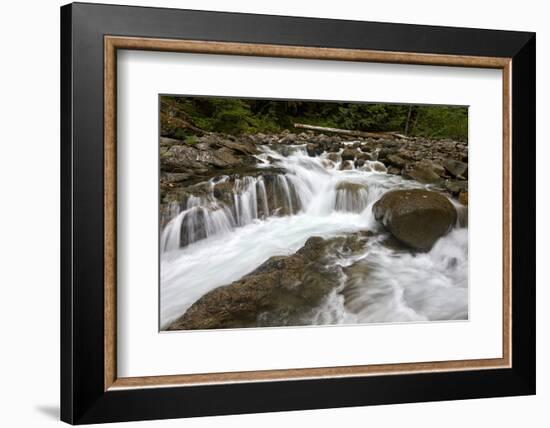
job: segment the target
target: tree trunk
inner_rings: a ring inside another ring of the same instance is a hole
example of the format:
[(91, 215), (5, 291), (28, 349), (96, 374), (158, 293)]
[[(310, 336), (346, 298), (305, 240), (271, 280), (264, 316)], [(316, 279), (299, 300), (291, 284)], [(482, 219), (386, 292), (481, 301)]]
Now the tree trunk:
[(412, 111), (413, 106), (411, 105), (410, 104), (408, 111), (408, 112), (405, 129), (404, 134), (408, 136), (409, 134), (409, 127)]
[(294, 127), (297, 128), (311, 130), (321, 132), (325, 132), (334, 133), (364, 138), (384, 138), (395, 139), (397, 138), (406, 139), (407, 137), (397, 132), (370, 132), (351, 130), (318, 126), (296, 123), (295, 122)]

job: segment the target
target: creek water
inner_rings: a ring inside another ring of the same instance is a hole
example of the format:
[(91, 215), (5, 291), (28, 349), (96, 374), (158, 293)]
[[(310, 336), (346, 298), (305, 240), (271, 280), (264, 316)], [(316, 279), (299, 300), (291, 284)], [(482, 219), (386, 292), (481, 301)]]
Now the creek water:
[[(161, 329), (180, 316), (197, 300), (209, 291), (232, 282), (251, 272), (272, 256), (293, 254), (312, 236), (330, 237), (367, 230), (375, 233), (361, 252), (352, 256), (335, 255), (329, 261), (342, 268), (341, 280), (318, 308), (307, 315), (309, 324), (334, 324), (468, 319), (468, 230), (458, 224), (450, 233), (440, 239), (428, 253), (418, 253), (391, 248), (383, 242), (389, 236), (372, 215), (372, 206), (386, 191), (405, 188), (425, 188), (422, 184), (387, 173), (382, 163), (368, 160), (359, 168), (350, 161), (342, 161), (341, 154), (324, 153), (315, 157), (309, 157), (304, 146), (285, 146), (277, 149), (262, 146), (262, 154), (258, 156), (258, 169), (267, 171), (275, 166), (284, 172), (269, 176), (260, 174), (233, 180), (224, 198), (216, 197), (214, 190), (219, 183), (229, 182), (229, 177), (218, 177), (210, 181), (211, 193), (197, 197), (190, 197), (183, 204), (175, 203), (170, 208), (170, 219), (161, 232), (160, 291)], [(467, 209), (453, 201), (460, 213)]]

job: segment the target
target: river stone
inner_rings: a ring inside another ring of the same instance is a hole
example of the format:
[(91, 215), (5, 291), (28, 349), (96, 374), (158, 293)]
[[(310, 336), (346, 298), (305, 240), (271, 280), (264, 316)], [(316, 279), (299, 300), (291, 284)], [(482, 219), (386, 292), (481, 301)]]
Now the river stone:
[(439, 176), (441, 177), (446, 176), (446, 171), (444, 167), (439, 163), (436, 161), (431, 160), (429, 162), (433, 171)]
[(460, 203), (467, 206), (468, 204), (468, 192), (467, 190), (465, 191), (461, 191), (458, 196), (458, 199)]
[(327, 147), (327, 152), (331, 153), (335, 153), (339, 152), (340, 148), (340, 143), (338, 142), (334, 142)]
[(384, 164), (380, 162), (376, 161), (369, 163), (369, 166), (372, 171), (381, 172), (386, 172), (388, 171)]
[(306, 145), (306, 149), (308, 156), (313, 157), (320, 155), (323, 151), (323, 149), (319, 147), (319, 145), (315, 143), (309, 143)]
[(382, 161), (386, 160), (389, 155), (396, 153), (398, 149), (397, 148), (383, 147), (378, 151), (378, 155), (377, 159), (381, 161)]
[(456, 222), (457, 216), (456, 210), (450, 201), (441, 194), (421, 189), (412, 189), (410, 190), (397, 190), (386, 193), (373, 205), (373, 212), (376, 220), (382, 223), (397, 239), (413, 248), (423, 251), (429, 251), (436, 241), (450, 230)]
[(413, 179), (421, 183), (430, 184), (440, 183), (442, 179), (438, 173), (442, 171), (432, 161), (427, 160), (423, 160), (410, 165), (410, 164), (402, 171), (402, 175), (406, 178)]
[(329, 153), (326, 158), (334, 162), (339, 162), (340, 160), (340, 155), (337, 153)]
[(356, 168), (360, 168), (364, 166), (365, 164), (365, 159), (356, 159), (354, 163), (354, 164)]
[(340, 284), (342, 277), (341, 266), (328, 262), (328, 253), (337, 254), (348, 254), (358, 252), (364, 245), (365, 235), (355, 234), (344, 237), (339, 237), (326, 240), (320, 237), (309, 238), (302, 248), (293, 255), (272, 257), (248, 275), (228, 285), (217, 288), (201, 297), (178, 319), (169, 326), (167, 330), (229, 328), (293, 325), (306, 325), (310, 322), (303, 316), (314, 308), (319, 306), (329, 293)]
[(452, 195), (457, 195), (462, 192), (468, 190), (468, 181), (460, 180), (446, 180), (444, 184), (445, 189), (449, 191)]
[(452, 159), (446, 159), (443, 165), (448, 172), (453, 176), (457, 178), (461, 178), (464, 179), (467, 175), (468, 167), (467, 163)]
[(396, 154), (391, 154), (387, 156), (386, 161), (389, 165), (394, 166), (399, 168), (403, 168), (406, 166), (407, 162), (400, 156)]
[(340, 165), (340, 170), (352, 170), (354, 166), (354, 164), (353, 162), (348, 160), (344, 160)]
[(379, 142), (385, 147), (394, 148), (399, 148), (402, 144), (402, 142), (397, 141), (393, 139), (383, 139)]
[(233, 205), (234, 201), (234, 192), (235, 194), (234, 186), (234, 182), (230, 181), (222, 181), (215, 184), (212, 191), (213, 196), (218, 200), (223, 202), (231, 206)]
[(387, 172), (388, 174), (397, 175), (401, 174), (401, 169), (400, 169), (396, 167), (390, 166), (391, 167), (387, 168)]
[(286, 144), (290, 145), (295, 144), (298, 138), (299, 137), (295, 134), (289, 133), (281, 138), (278, 142), (280, 144)]
[(360, 151), (362, 152), (356, 152), (356, 159), (359, 160), (372, 160), (372, 157), (370, 153), (364, 152)]
[(347, 149), (344, 149), (341, 155), (342, 160), (354, 160), (357, 153), (357, 151), (353, 149), (345, 148)]

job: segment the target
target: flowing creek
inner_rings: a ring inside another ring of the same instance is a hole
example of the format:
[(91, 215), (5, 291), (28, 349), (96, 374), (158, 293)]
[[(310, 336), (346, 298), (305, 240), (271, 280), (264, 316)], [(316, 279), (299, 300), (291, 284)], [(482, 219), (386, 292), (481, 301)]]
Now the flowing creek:
[[(276, 149), (264, 146), (258, 158), (258, 175), (232, 179), (224, 175), (209, 181), (210, 192), (170, 205), (169, 220), (162, 229), (160, 244), (161, 256), (161, 328), (183, 314), (192, 304), (209, 291), (237, 280), (255, 269), (272, 256), (294, 254), (311, 236), (332, 237), (347, 233), (374, 232), (360, 253), (347, 256), (340, 253), (334, 255), (330, 262), (342, 267), (341, 281), (317, 309), (307, 315), (309, 324), (336, 324), (468, 319), (468, 229), (458, 225), (448, 234), (440, 239), (429, 252), (420, 253), (384, 244), (389, 235), (374, 218), (371, 207), (385, 192), (396, 189), (425, 188), (423, 184), (386, 173), (384, 165), (376, 161), (367, 161), (359, 168), (334, 153), (309, 157), (304, 146), (282, 146)], [(466, 208), (452, 201), (459, 212), (465, 212)], [(271, 167), (277, 167), (282, 173), (272, 173)]]

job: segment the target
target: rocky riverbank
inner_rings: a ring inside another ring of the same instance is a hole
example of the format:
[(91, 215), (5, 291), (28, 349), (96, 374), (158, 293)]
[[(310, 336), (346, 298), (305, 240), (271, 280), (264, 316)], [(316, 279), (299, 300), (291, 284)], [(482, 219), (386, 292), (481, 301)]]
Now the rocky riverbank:
[[(284, 155), (292, 146), (304, 145), (309, 156), (318, 156), (324, 152), (328, 153), (328, 160), (335, 162), (341, 161), (340, 169), (362, 168), (368, 160), (380, 161), (386, 168), (388, 173), (435, 186), (457, 198), (463, 203), (467, 204), (468, 175), (468, 148), (467, 143), (448, 140), (430, 140), (421, 138), (393, 139), (358, 138), (353, 140), (336, 135), (330, 136), (311, 132), (293, 133), (287, 131), (277, 134), (257, 134), (245, 135), (239, 138), (224, 134), (209, 134), (186, 140), (179, 140), (161, 137), (160, 148), (161, 174), (160, 178), (161, 202), (165, 203), (178, 198), (186, 192), (192, 194), (196, 191), (195, 184), (223, 175), (233, 177), (254, 176), (267, 171), (257, 169), (259, 147), (264, 145), (276, 148)], [(274, 162), (271, 172), (276, 173), (281, 172)]]

